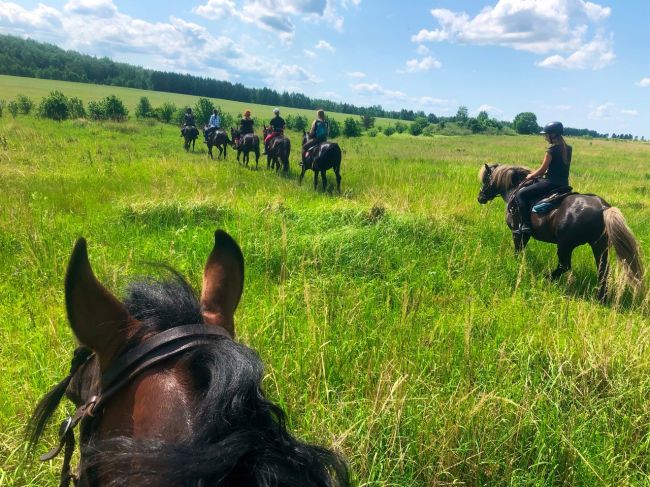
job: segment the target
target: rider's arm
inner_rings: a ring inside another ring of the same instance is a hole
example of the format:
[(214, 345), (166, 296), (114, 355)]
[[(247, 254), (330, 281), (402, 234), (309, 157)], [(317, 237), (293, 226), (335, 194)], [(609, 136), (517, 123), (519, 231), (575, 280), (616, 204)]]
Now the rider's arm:
[(547, 152), (540, 167), (536, 170), (527, 175), (526, 179), (531, 179), (537, 177), (543, 176), (547, 171), (549, 166), (552, 159), (551, 154)]

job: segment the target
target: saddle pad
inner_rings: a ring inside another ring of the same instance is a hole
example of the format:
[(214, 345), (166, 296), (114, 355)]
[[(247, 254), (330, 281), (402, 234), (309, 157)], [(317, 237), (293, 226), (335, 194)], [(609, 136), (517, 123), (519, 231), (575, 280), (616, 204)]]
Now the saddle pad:
[(542, 214), (547, 213), (559, 205), (566, 196), (573, 194), (572, 189), (569, 185), (565, 187), (559, 188), (556, 190), (549, 196), (540, 200), (533, 206), (532, 211), (533, 213)]

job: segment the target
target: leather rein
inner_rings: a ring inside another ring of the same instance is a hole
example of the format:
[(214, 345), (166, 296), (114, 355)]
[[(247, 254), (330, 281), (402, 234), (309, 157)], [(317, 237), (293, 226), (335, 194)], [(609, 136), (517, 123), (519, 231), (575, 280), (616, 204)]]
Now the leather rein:
[[(200, 346), (208, 344), (220, 339), (233, 339), (224, 328), (217, 326), (207, 326), (203, 324), (194, 324), (175, 327), (157, 334), (121, 354), (102, 375), (100, 392), (89, 399), (77, 409), (74, 415), (66, 418), (59, 427), (59, 444), (40, 457), (41, 461), (52, 460), (64, 449), (64, 458), (59, 487), (67, 487), (72, 481), (76, 486), (79, 478), (71, 472), (70, 462), (75, 448), (74, 428), (82, 421), (100, 416), (107, 401), (144, 371), (163, 361)], [(75, 350), (68, 378), (74, 376), (95, 354), (85, 347), (80, 347)]]

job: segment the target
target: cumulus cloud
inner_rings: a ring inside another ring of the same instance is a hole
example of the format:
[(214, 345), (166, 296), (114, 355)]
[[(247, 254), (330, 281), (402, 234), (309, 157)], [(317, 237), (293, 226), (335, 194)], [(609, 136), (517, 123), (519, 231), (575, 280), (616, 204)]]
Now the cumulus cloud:
[[(338, 13), (336, 0), (241, 0), (237, 2), (233, 0), (207, 0), (207, 2), (192, 9), (194, 13), (211, 20), (217, 20), (229, 17), (235, 18), (242, 22), (255, 25), (259, 28), (269, 31), (278, 33), (280, 39), (286, 42), (291, 42), (295, 33), (294, 18), (298, 17), (301, 20), (324, 22), (339, 30), (343, 28), (343, 19)], [(344, 8), (346, 2), (340, 0)]]
[(504, 111), (494, 106), (487, 104), (482, 104), (476, 109), (475, 113), (477, 114), (483, 111), (487, 112), (489, 115), (502, 117)]
[(428, 71), (432, 69), (438, 69), (442, 67), (442, 64), (437, 60), (431, 56), (427, 56), (421, 59), (415, 59), (407, 60), (406, 65), (405, 71), (410, 73)]
[(391, 90), (387, 89), (376, 83), (357, 83), (350, 86), (359, 94), (364, 95), (380, 95), (387, 98), (395, 100), (403, 100), (407, 98), (406, 94), (400, 91), (396, 90)]
[(611, 13), (611, 9), (585, 0), (498, 0), (494, 6), (487, 6), (473, 17), (464, 12), (456, 12), (446, 9), (433, 9), (429, 12), (438, 23), (438, 27), (432, 30), (422, 29), (410, 38), (415, 43), (446, 41), (477, 45), (496, 45), (548, 56), (537, 64), (542, 67), (572, 69), (602, 68), (614, 59), (612, 36), (603, 33), (600, 25)]
[[(150, 22), (121, 13), (111, 0), (71, 0), (60, 10), (40, 4), (31, 10), (10, 2), (0, 2), (0, 29), (41, 39), (57, 39), (67, 48), (77, 49), (90, 54), (118, 57), (128, 53), (148, 57), (148, 67), (179, 71), (193, 71), (202, 74), (208, 73), (227, 79), (243, 75), (275, 88), (282, 89), (288, 85), (300, 88), (320, 82), (316, 76), (300, 66), (286, 64), (270, 56), (261, 57), (246, 51), (230, 37), (213, 35), (205, 27), (173, 16), (166, 22)], [(230, 0), (220, 0), (220, 6), (229, 9)]]
[(349, 86), (360, 96), (366, 96), (372, 98), (375, 104), (378, 97), (383, 99), (387, 104), (395, 108), (401, 108), (406, 105), (412, 106), (419, 110), (433, 110), (447, 112), (453, 101), (444, 99), (427, 96), (411, 96), (401, 91), (388, 89), (377, 83), (357, 83)]
[(335, 52), (335, 48), (328, 42), (324, 40), (319, 40), (315, 47), (315, 49), (327, 50), (333, 53)]
[(644, 87), (650, 87), (650, 78), (644, 78), (642, 79), (636, 83), (637, 86)]
[(362, 72), (358, 71), (353, 71), (351, 72), (347, 72), (347, 74), (349, 77), (361, 79), (366, 77), (366, 74)]
[(631, 116), (637, 116), (639, 111), (632, 109), (625, 109), (621, 108), (616, 104), (611, 102), (607, 102), (597, 106), (588, 114), (589, 118), (594, 119), (620, 119), (622, 115), (627, 117)]

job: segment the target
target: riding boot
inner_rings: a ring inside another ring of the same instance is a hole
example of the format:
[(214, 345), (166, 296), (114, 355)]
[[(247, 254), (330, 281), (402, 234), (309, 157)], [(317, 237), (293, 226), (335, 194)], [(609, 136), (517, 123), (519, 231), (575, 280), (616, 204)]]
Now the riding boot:
[(530, 221), (530, 212), (527, 211), (525, 214), (520, 214), (520, 218), (519, 233), (522, 235), (532, 235), (533, 231), (531, 222)]

